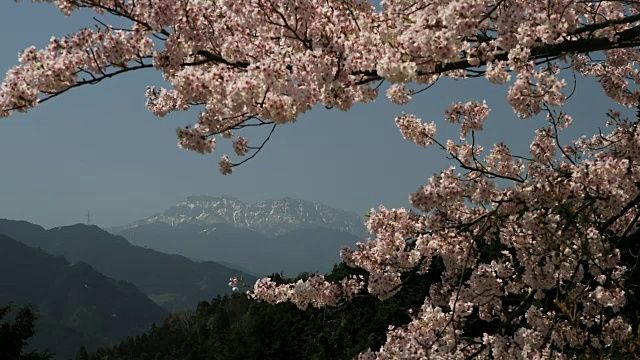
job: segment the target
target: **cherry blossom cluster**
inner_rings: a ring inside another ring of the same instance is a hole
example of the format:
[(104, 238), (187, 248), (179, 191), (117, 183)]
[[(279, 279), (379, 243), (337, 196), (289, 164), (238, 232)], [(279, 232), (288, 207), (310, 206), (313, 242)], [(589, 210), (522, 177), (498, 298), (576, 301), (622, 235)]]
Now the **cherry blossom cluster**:
[(232, 172), (232, 164), (230, 160), (229, 159), (228, 155), (224, 155), (220, 158), (219, 162), (219, 166), (220, 172), (224, 175), (231, 174)]
[[(93, 30), (85, 29), (63, 38), (53, 38), (45, 50), (27, 49), (19, 58), (20, 64), (8, 71), (0, 90), (0, 116), (5, 117), (16, 111), (23, 111), (77, 86), (96, 83), (115, 75), (152, 66), (160, 71), (171, 88), (147, 89), (147, 107), (159, 117), (196, 106), (203, 108), (194, 126), (177, 131), (179, 147), (202, 153), (214, 152), (214, 142), (205, 141), (229, 130), (240, 129), (251, 119), (261, 119), (265, 123), (283, 124), (293, 122), (302, 114), (318, 104), (347, 111), (358, 102), (366, 103), (376, 99), (381, 81), (391, 82), (386, 94), (394, 103), (405, 104), (411, 101), (413, 92), (404, 87), (410, 83), (433, 85), (436, 80), (446, 76), (458, 79), (483, 76), (492, 84), (510, 83), (508, 99), (517, 115), (528, 117), (540, 113), (544, 104), (559, 106), (565, 102), (565, 81), (559, 69), (572, 68), (583, 75), (597, 78), (605, 91), (615, 102), (633, 107), (640, 92), (632, 86), (640, 81), (636, 33), (638, 6), (614, 1), (577, 2), (566, 0), (540, 1), (504, 0), (419, 1), (387, 0), (376, 6), (370, 1), (348, 0), (294, 2), (252, 0), (239, 3), (226, 0), (32, 0), (54, 4), (66, 15), (83, 8), (93, 9), (99, 15), (110, 14), (131, 22), (130, 29), (116, 29), (102, 22)], [(581, 54), (604, 50), (605, 62)], [(236, 151), (236, 156), (246, 156), (258, 148)], [(220, 170), (230, 174), (226, 166)]]
[(139, 60), (151, 54), (153, 46), (152, 40), (143, 33), (117, 30), (100, 29), (96, 31), (85, 29), (63, 38), (52, 37), (48, 46), (41, 51), (32, 46), (23, 51), (19, 57), (20, 65), (9, 69), (3, 82), (0, 86), (0, 116), (5, 117), (10, 115), (14, 110), (25, 111), (29, 108), (37, 105), (41, 94), (52, 95), (66, 90), (77, 85), (79, 77), (85, 75), (94, 81), (97, 74), (107, 71), (121, 71), (131, 65), (132, 61)]
[(236, 277), (231, 277), (230, 279), (229, 286), (232, 290), (233, 291), (238, 291), (239, 289), (239, 284), (240, 280)]
[(484, 100), (482, 103), (473, 102), (469, 102), (465, 104), (457, 103), (452, 104), (445, 112), (445, 119), (451, 123), (461, 123), (461, 133), (460, 138), (464, 139), (470, 131), (478, 131), (483, 129), (482, 123), (487, 117), (489, 113), (489, 109)]
[(396, 124), (400, 130), (404, 138), (420, 146), (426, 147), (432, 143), (432, 137), (436, 132), (436, 127), (435, 123), (422, 124), (420, 119), (418, 119), (415, 115), (409, 114), (403, 114), (395, 119)]
[(248, 141), (246, 137), (240, 136), (233, 142), (233, 147), (235, 152), (237, 155), (242, 156), (246, 154), (248, 150)]
[(324, 276), (320, 275), (314, 275), (305, 281), (300, 280), (292, 284), (278, 285), (269, 278), (265, 278), (258, 280), (248, 294), (252, 297), (274, 304), (289, 301), (293, 303), (300, 309), (305, 310), (310, 305), (316, 307), (335, 306), (341, 300), (348, 300), (352, 298), (361, 290), (364, 285), (364, 280), (360, 277), (349, 277), (342, 280), (338, 283), (331, 283), (324, 280)]
[(387, 96), (393, 103), (401, 105), (408, 104), (411, 99), (411, 95), (412, 91), (406, 89), (405, 84), (393, 84), (388, 88), (387, 92)]
[[(550, 357), (564, 359), (566, 350), (588, 347), (594, 351), (603, 351), (624, 340), (633, 332), (628, 319), (618, 314), (628, 302), (624, 276), (627, 271), (619, 247), (631, 239), (640, 211), (640, 130), (635, 123), (610, 112), (612, 130), (609, 134), (580, 139), (560, 152), (557, 143), (559, 132), (571, 126), (571, 116), (549, 112), (549, 125), (537, 131), (531, 145), (530, 157), (514, 157), (504, 143), (499, 143), (483, 158), (481, 148), (465, 143), (459, 146), (473, 161), (465, 162), (464, 173), (451, 168), (431, 177), (426, 185), (410, 196), (411, 204), (423, 213), (382, 207), (368, 213), (367, 228), (373, 236), (353, 249), (344, 248), (341, 256), (347, 265), (366, 270), (369, 274), (366, 284), (367, 292), (383, 300), (392, 297), (404, 287), (403, 276), (411, 272), (426, 273), (433, 259), (440, 258), (445, 266), (441, 281), (433, 285), (421, 309), (406, 327), (390, 328), (384, 346), (362, 353), (359, 359), (416, 359), (513, 358), (524, 359)], [(337, 285), (326, 282), (319, 276), (308, 280), (279, 286), (266, 279), (259, 281), (252, 296), (272, 302), (288, 299), (298, 304), (313, 303), (304, 294)], [(468, 321), (494, 323), (498, 319), (498, 330), (469, 334)], [(347, 301), (339, 291), (332, 291), (330, 300), (324, 296), (317, 305)], [(488, 260), (480, 250), (491, 244), (501, 249)], [(498, 187), (495, 178), (507, 181), (512, 185)], [(443, 146), (445, 152), (455, 147)]]

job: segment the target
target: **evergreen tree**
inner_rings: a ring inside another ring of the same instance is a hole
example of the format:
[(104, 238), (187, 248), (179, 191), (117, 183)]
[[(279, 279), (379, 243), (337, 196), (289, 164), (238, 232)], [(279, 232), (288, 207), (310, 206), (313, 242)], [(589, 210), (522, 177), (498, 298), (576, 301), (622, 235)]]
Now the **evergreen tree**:
[(48, 360), (53, 358), (53, 355), (47, 351), (41, 352), (32, 351), (26, 352), (28, 345), (28, 341), (35, 333), (35, 322), (37, 318), (35, 311), (32, 306), (28, 305), (22, 307), (17, 310), (14, 317), (10, 318), (13, 308), (12, 304), (0, 307), (0, 346), (0, 359), (5, 360)]
[(87, 351), (85, 347), (86, 346), (81, 346), (75, 358), (77, 360), (88, 360), (90, 359)]

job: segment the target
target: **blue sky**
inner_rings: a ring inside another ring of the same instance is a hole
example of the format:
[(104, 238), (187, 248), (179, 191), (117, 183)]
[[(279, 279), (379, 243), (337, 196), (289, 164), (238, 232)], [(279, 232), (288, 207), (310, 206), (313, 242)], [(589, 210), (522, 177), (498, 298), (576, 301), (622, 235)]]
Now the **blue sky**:
[[(214, 155), (201, 155), (179, 149), (176, 144), (175, 128), (194, 121), (196, 112), (176, 113), (161, 119), (155, 117), (145, 109), (145, 85), (163, 85), (160, 72), (145, 70), (89, 87), (77, 89), (44, 104), (26, 114), (16, 114), (0, 121), (0, 218), (27, 220), (48, 227), (84, 222), (89, 209), (95, 224), (105, 226), (121, 225), (163, 210), (184, 197), (199, 194), (235, 196), (246, 202), (292, 196), (362, 213), (381, 204), (391, 207), (408, 206), (408, 194), (423, 185), (430, 175), (451, 164), (442, 153), (434, 149), (423, 149), (403, 140), (392, 119), (404, 111), (414, 113), (425, 121), (435, 121), (439, 127), (439, 139), (458, 138), (458, 129), (444, 124), (443, 110), (454, 101), (486, 100), (492, 111), (479, 138), (486, 146), (503, 139), (518, 153), (527, 153), (533, 129), (544, 126), (544, 119), (518, 119), (506, 101), (506, 88), (489, 84), (483, 79), (458, 82), (444, 81), (417, 96), (411, 104), (403, 107), (392, 104), (384, 97), (372, 104), (357, 106), (349, 112), (319, 108), (304, 115), (296, 124), (279, 127), (266, 147), (255, 159), (234, 170), (233, 176), (219, 174), (217, 162), (223, 152), (233, 153), (226, 141)], [(67, 19), (51, 5), (2, 1), (0, 7), (0, 69), (2, 74), (17, 63), (17, 53), (30, 45), (43, 47), (51, 36), (63, 36), (80, 28), (94, 25), (90, 15), (86, 12)], [(599, 85), (591, 79), (579, 79), (577, 92), (563, 109), (575, 118), (571, 134), (591, 134), (604, 123), (604, 112), (615, 105), (605, 97)], [(263, 138), (254, 136), (248, 140), (254, 144)]]

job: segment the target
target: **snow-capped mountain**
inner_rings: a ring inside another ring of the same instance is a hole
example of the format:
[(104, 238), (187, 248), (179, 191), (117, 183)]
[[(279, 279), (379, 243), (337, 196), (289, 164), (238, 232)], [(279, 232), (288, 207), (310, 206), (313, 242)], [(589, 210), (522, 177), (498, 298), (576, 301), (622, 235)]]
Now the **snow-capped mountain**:
[(114, 230), (120, 231), (148, 224), (164, 223), (173, 226), (184, 224), (206, 225), (224, 223), (237, 227), (249, 229), (270, 236), (281, 235), (295, 230), (311, 228), (328, 228), (350, 233), (361, 238), (367, 237), (366, 229), (363, 223), (363, 218), (356, 213), (336, 209), (322, 204), (291, 198), (261, 201), (254, 203), (245, 203), (235, 198), (227, 196), (216, 197), (206, 196), (190, 196), (163, 212)]

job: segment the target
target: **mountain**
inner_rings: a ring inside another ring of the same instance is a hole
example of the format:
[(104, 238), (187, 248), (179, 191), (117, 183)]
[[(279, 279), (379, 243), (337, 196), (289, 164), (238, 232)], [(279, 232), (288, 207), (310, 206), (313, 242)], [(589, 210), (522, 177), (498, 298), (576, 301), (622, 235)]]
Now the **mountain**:
[(127, 281), (133, 284), (155, 302), (171, 312), (185, 308), (194, 308), (200, 301), (209, 300), (220, 294), (229, 293), (228, 280), (233, 276), (243, 276), (247, 282), (256, 281), (255, 277), (211, 261), (195, 262), (183, 256), (162, 253), (154, 250), (132, 245), (123, 237), (111, 234), (95, 226), (77, 225), (54, 228), (49, 230), (27, 222), (0, 219), (0, 234), (5, 234), (29, 246), (38, 247), (51, 254), (63, 256), (72, 263), (85, 262), (101, 273), (115, 279)]
[(343, 246), (353, 246), (367, 236), (363, 220), (358, 214), (337, 209), (321, 204), (290, 198), (262, 201), (248, 204), (232, 197), (190, 196), (161, 213), (125, 226), (109, 229), (112, 233), (125, 236), (131, 243), (168, 253), (182, 255), (192, 259), (206, 260), (235, 265), (246, 272), (263, 276), (279, 271), (288, 276), (294, 276), (302, 272), (327, 272), (340, 261), (339, 253)]
[[(383, 301), (365, 292), (335, 308), (319, 308), (311, 307), (303, 311), (290, 302), (273, 305), (247, 297), (237, 293), (229, 297), (225, 296), (199, 304), (195, 311), (173, 314), (159, 327), (154, 328), (143, 338), (129, 339), (109, 349), (101, 349), (89, 355), (88, 360), (134, 360), (145, 359), (168, 360), (235, 360), (258, 359), (263, 360), (302, 359), (333, 360), (358, 358), (358, 354), (368, 349), (378, 350), (386, 341), (389, 326), (402, 327), (412, 320), (411, 311), (420, 308), (432, 285), (441, 281), (443, 268), (436, 265), (426, 273), (405, 277), (405, 284), (394, 297)], [(327, 276), (327, 280), (336, 282), (348, 276), (365, 274), (362, 269), (350, 268), (343, 263), (334, 268)], [(294, 283), (300, 278), (288, 279), (279, 277), (274, 280), (283, 283)]]
[(130, 283), (111, 279), (100, 273), (84, 262), (70, 263), (62, 257), (49, 254), (39, 249), (30, 247), (7, 236), (0, 234), (0, 304), (35, 305), (39, 313), (36, 335), (30, 342), (33, 348), (43, 349), (47, 348), (56, 353), (58, 359), (70, 359), (82, 345), (94, 350), (98, 346), (112, 345), (129, 336), (142, 334), (150, 329), (153, 323), (161, 325), (168, 313)]
[(302, 272), (317, 272), (324, 273), (330, 271), (334, 264), (341, 262), (339, 255), (342, 246), (352, 246), (361, 239), (349, 233), (327, 228), (312, 228), (295, 230), (285, 234), (271, 237), (243, 228), (239, 228), (224, 223), (208, 225), (180, 224), (173, 226), (161, 222), (138, 226), (124, 230), (118, 233), (137, 245), (144, 246), (163, 252), (182, 255), (188, 257), (235, 264), (242, 269), (248, 269), (247, 272), (263, 276), (277, 272), (281, 272), (288, 276), (294, 276)]
[(180, 224), (202, 225), (225, 224), (231, 225), (237, 228), (244, 228), (264, 235), (271, 236), (281, 235), (294, 230), (316, 228), (328, 228), (343, 232), (350, 233), (360, 238), (365, 238), (367, 234), (362, 217), (358, 214), (337, 209), (321, 204), (297, 199), (289, 198), (262, 201), (254, 203), (245, 203), (235, 198), (227, 196), (215, 197), (201, 195), (188, 197), (161, 213), (125, 226), (109, 229), (112, 233), (118, 233), (124, 230), (137, 227), (142, 225), (164, 223), (173, 226)]

